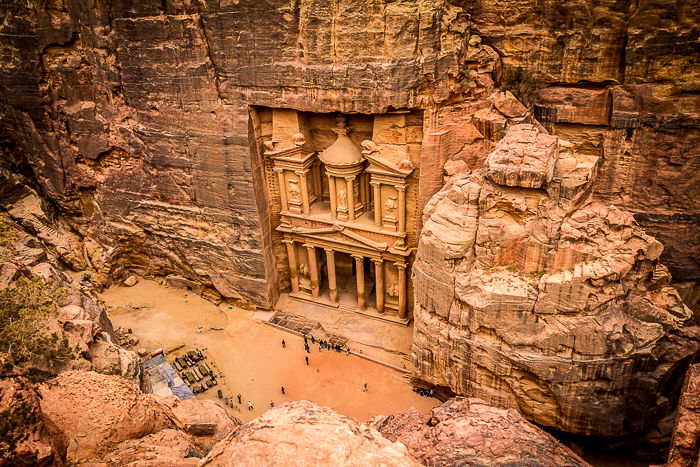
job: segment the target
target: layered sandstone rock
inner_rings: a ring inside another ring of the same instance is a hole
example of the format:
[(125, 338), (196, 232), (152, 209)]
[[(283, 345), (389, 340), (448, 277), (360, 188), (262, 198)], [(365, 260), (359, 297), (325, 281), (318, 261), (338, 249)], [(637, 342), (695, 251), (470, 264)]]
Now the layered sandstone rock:
[(181, 427), (174, 415), (167, 407), (158, 403), (153, 396), (141, 393), (138, 388), (126, 380), (116, 375), (104, 375), (93, 372), (77, 371), (67, 371), (40, 387), (42, 411), (69, 437), (68, 460), (75, 461), (92, 457), (115, 443), (136, 439), (167, 429)]
[(172, 396), (167, 398), (158, 399), (159, 403), (169, 408), (188, 434), (194, 436), (199, 443), (210, 447), (239, 425), (240, 421), (231, 417), (226, 410), (213, 401), (191, 398), (183, 401)]
[(2, 379), (0, 383), (0, 417), (2, 421), (2, 441), (0, 441), (0, 465), (63, 465), (68, 444), (68, 439), (52, 420), (41, 411), (40, 398), (36, 391), (26, 380), (18, 379)]
[(409, 453), (403, 444), (389, 441), (380, 435), (376, 430), (326, 408), (307, 401), (299, 401), (283, 404), (266, 412), (260, 417), (238, 428), (217, 444), (200, 465), (205, 466), (257, 466), (262, 462), (271, 466), (337, 465), (354, 466), (378, 465), (391, 466), (409, 466), (420, 465)]
[(197, 447), (193, 437), (182, 431), (171, 429), (165, 429), (138, 439), (134, 439), (121, 442), (112, 447), (97, 460), (96, 464), (105, 464), (110, 467), (128, 466), (132, 467), (165, 466), (180, 467), (195, 466), (199, 464), (202, 451)]
[(697, 466), (700, 461), (700, 363), (690, 367), (687, 373), (679, 405), (675, 429), (673, 435), (667, 466), (674, 467)]
[(399, 441), (408, 447), (409, 451), (425, 465), (535, 466), (588, 466), (588, 464), (550, 435), (526, 420), (514, 409), (506, 410), (495, 408), (478, 399), (469, 399), (458, 397), (432, 409), (430, 413), (422, 414), (414, 409), (404, 413), (376, 417), (368, 422), (390, 441)]
[(415, 336), (413, 354), (415, 375), (436, 385), (447, 386), (459, 394), (473, 395), (499, 407), (512, 407), (538, 423), (581, 434), (613, 436), (640, 431), (655, 423), (671, 409), (675, 383), (683, 361), (697, 357), (700, 331), (691, 324), (692, 314), (669, 284), (669, 273), (658, 261), (664, 247), (637, 227), (629, 213), (591, 201), (591, 185), (598, 167), (597, 158), (572, 151), (572, 144), (544, 134), (533, 125), (515, 125), (487, 158), (484, 170), (454, 175), (426, 206), (421, 240), (413, 270), (415, 293)]

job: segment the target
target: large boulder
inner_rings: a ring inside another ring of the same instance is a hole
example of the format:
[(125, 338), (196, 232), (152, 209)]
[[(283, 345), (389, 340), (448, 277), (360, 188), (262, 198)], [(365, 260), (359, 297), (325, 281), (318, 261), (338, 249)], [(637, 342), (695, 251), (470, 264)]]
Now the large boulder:
[(413, 270), (415, 332), (412, 356), (415, 376), (436, 385), (446, 386), (458, 394), (478, 397), (498, 407), (515, 408), (535, 422), (573, 433), (611, 437), (641, 431), (655, 424), (672, 410), (680, 374), (688, 363), (699, 356), (700, 330), (692, 324), (692, 314), (669, 283), (671, 277), (659, 260), (663, 246), (637, 226), (629, 213), (591, 201), (590, 190), (597, 171), (597, 158), (573, 152), (570, 143), (548, 135), (534, 125), (515, 125), (488, 157), (484, 169), (452, 176), (443, 188), (427, 203), (424, 213), (424, 225)]
[(337, 413), (326, 407), (321, 407), (309, 401), (299, 401), (283, 404), (266, 412), (255, 420), (239, 427), (216, 445), (208, 456), (202, 461), (201, 466), (259, 466), (262, 462), (267, 466), (292, 466), (325, 465), (361, 466), (373, 465), (392, 466), (409, 466), (420, 465), (409, 453), (404, 445), (387, 440), (374, 429)]
[(538, 466), (546, 467), (583, 466), (589, 465), (552, 436), (526, 420), (514, 409), (498, 409), (478, 399), (470, 399), (458, 397), (432, 409), (430, 413), (422, 414), (414, 409), (403, 413), (375, 417), (369, 423), (390, 441), (399, 441), (408, 447), (409, 451), (425, 465)]
[(101, 450), (123, 441), (140, 438), (167, 428), (178, 428), (179, 424), (169, 408), (158, 403), (153, 396), (141, 393), (138, 388), (124, 378), (114, 375), (105, 375), (90, 371), (67, 371), (40, 387), (42, 397), (41, 408), (69, 438), (68, 461), (75, 461), (92, 457)]
[(219, 441), (236, 427), (241, 424), (240, 421), (229, 415), (227, 411), (214, 401), (193, 398), (182, 400), (170, 395), (170, 397), (158, 399), (160, 403), (170, 408), (187, 433), (195, 437), (199, 444), (209, 446)]

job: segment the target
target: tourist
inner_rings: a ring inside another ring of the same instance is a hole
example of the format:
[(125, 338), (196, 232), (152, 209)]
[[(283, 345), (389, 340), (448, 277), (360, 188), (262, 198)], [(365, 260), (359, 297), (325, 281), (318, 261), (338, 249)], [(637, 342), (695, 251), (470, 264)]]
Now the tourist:
[(434, 397), (434, 393), (433, 389), (430, 389), (429, 392), (429, 397)]
[(306, 335), (302, 336), (304, 337), (304, 342), (305, 346), (308, 345), (307, 337)]
[(248, 401), (247, 403), (248, 407), (248, 410), (253, 410), (254, 407), (253, 406), (251, 402), (252, 401)]
[(305, 356), (306, 365), (308, 366), (309, 364), (309, 357), (307, 356)]
[(310, 353), (310, 349), (308, 345), (309, 344), (305, 344), (305, 351), (308, 353)]
[(239, 394), (237, 395), (238, 403), (239, 404), (243, 403), (242, 402), (241, 394)]
[(421, 396), (425, 396), (424, 390), (421, 387), (418, 392), (419, 395)]
[(318, 347), (320, 353), (322, 350), (322, 346), (320, 342), (319, 341)]
[(218, 399), (222, 399), (223, 396), (222, 391), (223, 390), (219, 389), (217, 391), (217, 395)]
[(349, 347), (346, 351), (346, 356), (349, 356), (350, 355), (350, 351)]
[(364, 383), (363, 390), (363, 392), (367, 392), (368, 390), (368, 384), (366, 383)]
[(286, 343), (284, 339), (282, 341), (282, 348), (286, 348)]
[(315, 343), (315, 339), (313, 335), (312, 334), (311, 339), (312, 344)]
[(281, 388), (281, 392), (284, 396), (285, 392), (285, 388), (283, 385)]
[(273, 408), (274, 408), (275, 404), (273, 400), (271, 400), (270, 403), (270, 407)]

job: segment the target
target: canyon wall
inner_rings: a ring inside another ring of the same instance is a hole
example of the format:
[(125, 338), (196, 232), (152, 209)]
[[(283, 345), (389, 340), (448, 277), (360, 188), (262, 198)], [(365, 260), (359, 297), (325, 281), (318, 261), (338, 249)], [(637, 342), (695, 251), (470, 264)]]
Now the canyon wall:
[(82, 261), (90, 263), (104, 281), (128, 268), (151, 274), (185, 276), (210, 288), (211, 293), (268, 307), (278, 294), (270, 227), (274, 223), (260, 169), (260, 144), (252, 135), (256, 117), (250, 106), (333, 112), (381, 113), (399, 109), (425, 110), (419, 210), (442, 185), (442, 166), (447, 159), (463, 160), (476, 169), (505, 129), (505, 117), (478, 110), (489, 107), (494, 80), (519, 92), (552, 131), (564, 134), (581, 151), (604, 158), (595, 196), (625, 207), (666, 246), (664, 256), (691, 303), (697, 294), (693, 282), (699, 277), (697, 220), (698, 118), (697, 22), (691, 0), (670, 6), (660, 2), (607, 1), (601, 4), (484, 0), (472, 3), (441, 0), (332, 2), (309, 0), (283, 2), (170, 0), (142, 1), (11, 0), (3, 4), (0, 105), (4, 165), (28, 176), (85, 245)]

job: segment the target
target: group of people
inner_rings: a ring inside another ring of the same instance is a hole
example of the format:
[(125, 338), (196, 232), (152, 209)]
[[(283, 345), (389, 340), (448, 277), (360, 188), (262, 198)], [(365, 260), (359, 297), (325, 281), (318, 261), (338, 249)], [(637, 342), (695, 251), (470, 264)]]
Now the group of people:
[(421, 396), (430, 397), (434, 397), (434, 391), (433, 389), (429, 389), (417, 388), (418, 389), (413, 389)]

